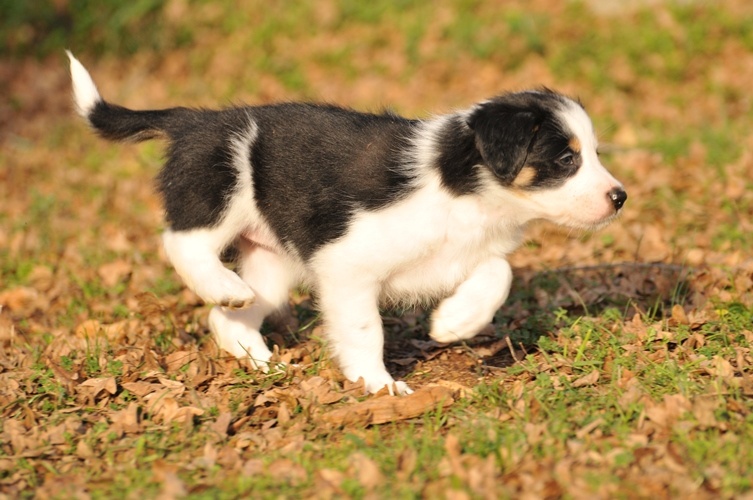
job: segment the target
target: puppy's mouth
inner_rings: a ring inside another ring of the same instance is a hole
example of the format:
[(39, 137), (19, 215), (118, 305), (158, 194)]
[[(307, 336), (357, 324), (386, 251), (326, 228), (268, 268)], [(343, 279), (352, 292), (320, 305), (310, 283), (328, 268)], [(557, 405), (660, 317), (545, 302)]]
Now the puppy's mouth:
[(600, 230), (609, 225), (615, 220), (620, 217), (622, 210), (616, 210), (605, 216), (594, 219), (583, 219), (573, 216), (573, 214), (565, 214), (555, 219), (549, 219), (553, 222), (561, 226), (577, 230), (582, 230), (592, 232)]

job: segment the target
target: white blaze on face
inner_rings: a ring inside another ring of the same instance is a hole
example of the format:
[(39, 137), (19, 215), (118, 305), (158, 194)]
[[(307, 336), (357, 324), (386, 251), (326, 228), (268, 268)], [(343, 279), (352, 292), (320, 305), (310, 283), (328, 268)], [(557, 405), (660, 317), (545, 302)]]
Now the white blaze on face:
[(610, 190), (622, 187), (621, 183), (612, 176), (600, 162), (597, 153), (597, 141), (591, 121), (583, 108), (573, 101), (568, 101), (558, 113), (567, 130), (576, 139), (571, 143), (580, 147), (582, 162), (577, 172), (562, 185), (553, 190), (549, 189), (531, 192), (530, 198), (542, 213), (543, 218), (562, 225), (577, 228), (593, 228), (603, 226), (612, 220), (618, 214), (609, 196)]

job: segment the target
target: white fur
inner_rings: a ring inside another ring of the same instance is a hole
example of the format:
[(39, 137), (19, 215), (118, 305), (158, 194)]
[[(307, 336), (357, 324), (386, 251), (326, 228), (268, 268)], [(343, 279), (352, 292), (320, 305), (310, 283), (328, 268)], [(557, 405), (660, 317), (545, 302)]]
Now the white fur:
[(66, 53), (70, 60), (70, 68), (73, 85), (74, 99), (77, 111), (82, 117), (87, 118), (90, 112), (101, 99), (101, 97), (93, 80), (88, 72), (80, 62), (75, 58), (71, 52), (66, 50)]

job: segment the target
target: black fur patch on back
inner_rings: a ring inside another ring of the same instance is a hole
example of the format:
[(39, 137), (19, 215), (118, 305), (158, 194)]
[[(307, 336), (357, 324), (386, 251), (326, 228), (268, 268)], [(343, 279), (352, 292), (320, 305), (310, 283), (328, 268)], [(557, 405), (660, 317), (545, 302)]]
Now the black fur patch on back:
[(166, 126), (167, 133), (171, 139), (166, 163), (157, 178), (158, 187), (164, 198), (167, 222), (173, 230), (180, 231), (214, 226), (220, 222), (237, 181), (237, 172), (233, 164), (234, 160), (231, 139), (248, 125), (247, 115), (241, 109), (231, 109), (220, 111), (194, 110), (176, 108)]
[(405, 197), (412, 189), (412, 173), (406, 168), (407, 148), (411, 147), (408, 139), (418, 123), (390, 114), (378, 115), (361, 113), (332, 106), (289, 103), (247, 109), (258, 126), (259, 134), (251, 149), (252, 175), (256, 202), (267, 223), (283, 243), (294, 247), (303, 259), (309, 259), (320, 246), (343, 236), (356, 210), (377, 210)]

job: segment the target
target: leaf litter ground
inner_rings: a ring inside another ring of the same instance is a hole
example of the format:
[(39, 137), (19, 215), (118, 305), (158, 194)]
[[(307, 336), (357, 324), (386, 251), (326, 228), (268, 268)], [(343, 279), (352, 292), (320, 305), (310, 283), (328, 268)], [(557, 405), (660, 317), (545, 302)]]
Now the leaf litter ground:
[[(206, 307), (181, 286), (159, 251), (160, 205), (151, 186), (160, 158), (159, 146), (115, 147), (99, 143), (71, 116), (66, 68), (61, 58), (1, 62), (17, 112), (3, 107), (0, 198), (0, 246), (3, 260), (0, 287), (0, 495), (47, 498), (103, 496), (154, 497), (261, 495), (483, 497), (732, 496), (750, 494), (753, 463), (753, 383), (752, 370), (753, 266), (749, 235), (753, 218), (753, 136), (748, 129), (734, 133), (742, 151), (717, 169), (706, 167), (713, 152), (700, 138), (674, 158), (640, 145), (651, 142), (650, 126), (630, 125), (652, 120), (674, 123), (677, 110), (665, 101), (672, 91), (689, 100), (703, 96), (712, 80), (726, 89), (728, 99), (745, 94), (753, 56), (730, 39), (713, 54), (726, 56), (680, 89), (671, 82), (654, 81), (637, 112), (611, 94), (591, 95), (589, 82), (564, 79), (534, 56), (504, 75), (493, 61), (465, 58), (462, 72), (449, 72), (438, 61), (428, 61), (422, 81), (443, 82), (420, 93), (393, 74), (407, 73), (408, 61), (376, 46), (373, 50), (386, 72), (350, 82), (316, 65), (305, 66), (308, 83), (326, 96), (349, 96), (351, 105), (372, 105), (375, 88), (403, 110), (435, 109), (435, 102), (463, 103), (535, 81), (586, 93), (588, 108), (621, 124), (609, 136), (607, 161), (631, 191), (623, 218), (597, 235), (571, 235), (549, 226), (534, 227), (529, 243), (512, 257), (516, 273), (512, 296), (489, 328), (467, 344), (443, 346), (428, 340), (426, 311), (384, 311), (388, 368), (417, 390), (411, 397), (364, 396), (362, 386), (345, 381), (328, 358), (318, 317), (305, 291), (291, 294), (291, 317), (274, 318), (265, 328), (287, 370), (263, 374), (218, 350), (206, 331)], [(189, 80), (188, 95), (201, 84), (219, 85), (181, 63), (186, 55), (179, 51), (167, 58), (140, 54), (127, 61), (106, 58), (94, 64), (97, 81), (117, 99), (135, 107), (173, 104), (183, 93), (165, 94), (164, 81)], [(262, 75), (247, 102), (298, 98), (272, 75)], [(241, 81), (248, 76), (218, 51), (209, 64), (226, 81)], [(299, 49), (304, 57), (353, 35), (355, 28)], [(615, 76), (639, 90), (644, 83), (626, 62)], [(442, 49), (441, 34), (426, 31), (421, 54)], [(712, 124), (717, 108), (708, 103), (687, 120)], [(470, 89), (461, 74), (480, 74)], [(231, 48), (235, 34), (214, 42)], [(378, 28), (360, 27), (363, 36)]]

